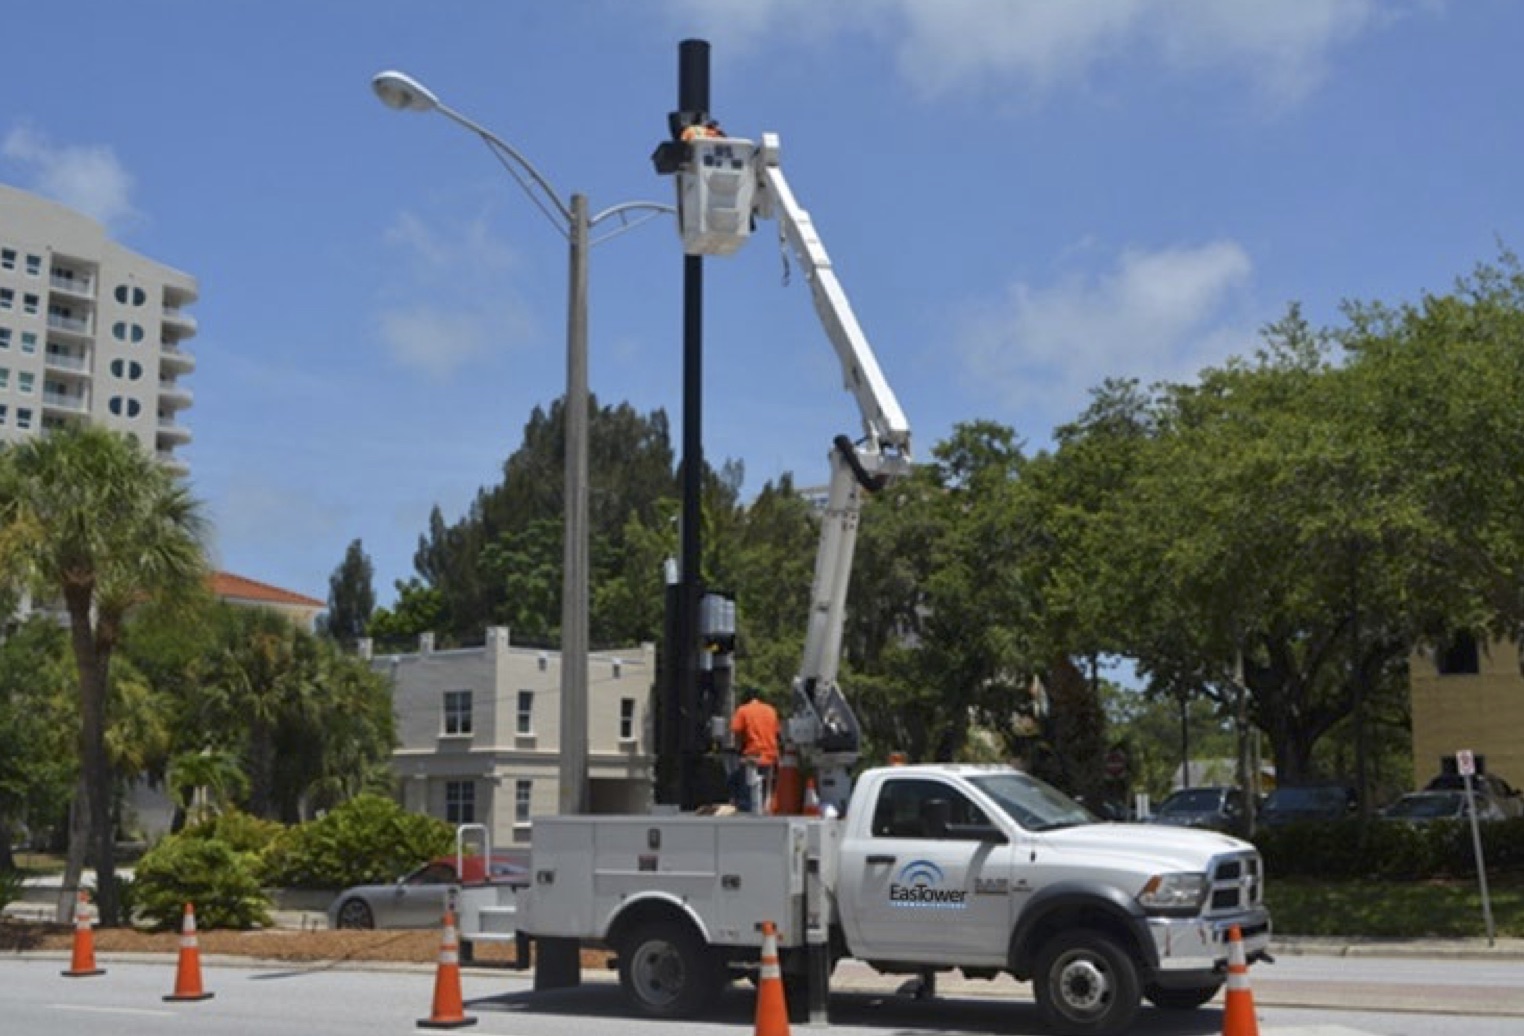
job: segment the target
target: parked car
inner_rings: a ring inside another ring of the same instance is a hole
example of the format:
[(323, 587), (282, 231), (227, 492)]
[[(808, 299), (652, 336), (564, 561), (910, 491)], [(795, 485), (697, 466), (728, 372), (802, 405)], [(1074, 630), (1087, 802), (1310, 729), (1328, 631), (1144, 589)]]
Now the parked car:
[(1358, 810), (1359, 798), (1354, 788), (1336, 784), (1277, 787), (1271, 791), (1260, 806), (1258, 821), (1266, 827), (1305, 821), (1333, 821), (1347, 818)]
[(521, 852), (494, 852), (489, 860), (481, 855), (464, 857), (464, 883), (456, 872), (456, 856), (440, 857), (422, 865), (392, 883), (355, 886), (340, 891), (327, 910), (329, 927), (357, 929), (431, 928), (440, 925), (451, 891), (464, 884), (502, 883), (526, 886), (529, 882), (528, 855)]
[(1210, 829), (1235, 834), (1243, 834), (1246, 821), (1245, 797), (1241, 788), (1227, 786), (1204, 786), (1176, 790), (1163, 800), (1149, 819), (1150, 823)]
[[(1493, 774), (1479, 773), (1472, 776), (1472, 786), (1478, 792), (1487, 796), (1494, 802), (1505, 818), (1524, 816), (1524, 795), (1502, 778)], [(1458, 774), (1445, 772), (1433, 777), (1425, 786), (1425, 791), (1464, 791), (1464, 777)]]
[[(1466, 796), (1463, 790), (1426, 790), (1404, 794), (1395, 802), (1380, 811), (1379, 816), (1384, 819), (1416, 823), (1423, 823), (1441, 820), (1467, 820)], [(1504, 820), (1504, 813), (1490, 795), (1480, 792), (1475, 793), (1477, 816), (1482, 821)]]

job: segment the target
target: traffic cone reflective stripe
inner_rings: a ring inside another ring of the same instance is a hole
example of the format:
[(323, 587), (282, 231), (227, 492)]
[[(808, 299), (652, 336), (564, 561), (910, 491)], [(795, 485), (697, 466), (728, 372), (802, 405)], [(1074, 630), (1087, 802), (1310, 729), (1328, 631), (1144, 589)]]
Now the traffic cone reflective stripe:
[(819, 798), (816, 788), (814, 778), (808, 778), (805, 785), (804, 798), (802, 810), (803, 815), (814, 816), (821, 816), (821, 807)]
[(185, 906), (179, 948), (174, 992), (164, 997), (164, 1001), (198, 1001), (212, 998), (214, 994), (204, 991), (202, 983), (196, 925), (193, 904), (188, 902)]
[(762, 924), (763, 938), (754, 1031), (754, 1036), (789, 1036), (790, 1032), (786, 1002), (778, 956), (775, 924), (765, 920)]
[(93, 942), (93, 911), (87, 893), (82, 890), (78, 893), (75, 911), (75, 926), (72, 947), (70, 968), (60, 974), (68, 977), (86, 977), (103, 974), (105, 970), (96, 966)]
[(456, 1028), (476, 1024), (477, 1018), (465, 1016), (460, 978), (458, 940), (453, 911), (447, 910), (444, 917), (444, 929), (434, 990), (431, 1017), (418, 1020), (417, 1026), (427, 1028)]
[(1223, 1036), (1258, 1036), (1257, 1018), (1248, 976), (1248, 968), (1243, 947), (1240, 928), (1236, 924), (1229, 930), (1229, 954)]

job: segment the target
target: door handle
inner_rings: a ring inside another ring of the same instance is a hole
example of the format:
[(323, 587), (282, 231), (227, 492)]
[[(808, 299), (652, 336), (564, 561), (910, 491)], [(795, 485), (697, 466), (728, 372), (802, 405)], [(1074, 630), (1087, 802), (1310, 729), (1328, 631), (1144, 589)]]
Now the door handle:
[(895, 857), (891, 855), (868, 855), (865, 862), (869, 865), (892, 865), (895, 861)]

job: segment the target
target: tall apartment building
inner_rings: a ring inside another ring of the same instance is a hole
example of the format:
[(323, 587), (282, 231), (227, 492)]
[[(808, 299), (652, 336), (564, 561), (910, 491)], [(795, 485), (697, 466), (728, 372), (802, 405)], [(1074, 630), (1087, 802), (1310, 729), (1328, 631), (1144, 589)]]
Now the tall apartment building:
[(99, 222), (50, 200), (0, 184), (0, 441), (13, 441), (73, 422), (94, 423), (128, 433), (180, 475), (189, 469), (174, 451), (191, 440), (190, 430), (176, 420), (180, 411), (190, 406), (193, 398), (180, 379), (194, 370), (195, 360), (181, 345), (196, 333), (196, 321), (184, 309), (198, 298), (195, 278), (138, 255), (109, 239)]

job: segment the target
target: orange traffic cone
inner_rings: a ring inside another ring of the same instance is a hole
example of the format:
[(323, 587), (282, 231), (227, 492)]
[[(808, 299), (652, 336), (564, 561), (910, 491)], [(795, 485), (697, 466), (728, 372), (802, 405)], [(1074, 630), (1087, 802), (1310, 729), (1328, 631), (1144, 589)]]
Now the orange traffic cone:
[(754, 1032), (754, 1036), (790, 1036), (788, 1014), (778, 955), (775, 924), (765, 920), (762, 924), (763, 939)]
[(198, 1001), (212, 998), (214, 994), (203, 990), (193, 903), (187, 902), (184, 910), (174, 991), (162, 998), (166, 1001)]
[(812, 816), (821, 816), (821, 806), (815, 783), (814, 778), (807, 778), (805, 785), (803, 804), (801, 811), (803, 815)]
[(797, 757), (793, 748), (785, 748), (779, 761), (773, 795), (771, 811), (774, 815), (792, 815), (799, 812), (801, 800), (801, 788)]
[(447, 910), (444, 916), (444, 930), (435, 983), (431, 1017), (417, 1021), (418, 1027), (447, 1029), (473, 1025), (478, 1019), (465, 1016), (459, 968), (459, 948), (453, 911)]
[(87, 893), (81, 889), (78, 894), (75, 913), (75, 928), (73, 940), (70, 969), (60, 973), (67, 977), (85, 977), (104, 974), (106, 970), (96, 966), (94, 951), (92, 927), (93, 923), (93, 912)]
[(1258, 1036), (1257, 1019), (1248, 977), (1248, 970), (1239, 927), (1235, 925), (1230, 928), (1228, 975), (1226, 985), (1226, 1001), (1224, 1015), (1224, 1036)]

